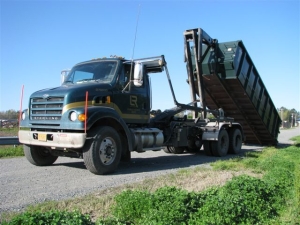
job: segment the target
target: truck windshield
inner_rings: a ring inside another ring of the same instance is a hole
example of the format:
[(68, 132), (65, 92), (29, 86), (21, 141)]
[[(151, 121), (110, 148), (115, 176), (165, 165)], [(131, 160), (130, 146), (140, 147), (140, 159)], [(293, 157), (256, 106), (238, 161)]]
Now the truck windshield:
[(92, 82), (107, 83), (111, 83), (114, 79), (116, 71), (117, 66), (117, 62), (115, 61), (103, 61), (99, 62), (92, 62), (78, 65), (73, 67), (71, 71), (69, 73), (64, 83), (77, 83)]

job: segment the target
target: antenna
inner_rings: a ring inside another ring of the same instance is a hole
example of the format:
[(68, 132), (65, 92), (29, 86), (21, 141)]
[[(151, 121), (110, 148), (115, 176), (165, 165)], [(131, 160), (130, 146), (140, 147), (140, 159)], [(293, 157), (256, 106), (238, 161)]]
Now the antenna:
[(140, 5), (139, 3), (138, 14), (136, 24), (136, 26), (134, 40), (132, 55), (131, 60), (130, 75), (128, 76), (130, 76), (128, 84), (126, 85), (122, 92), (124, 92), (128, 85), (129, 85), (129, 90), (131, 89), (131, 85), (130, 85), (133, 79), (132, 78), (133, 62), (133, 60), (135, 48), (136, 39), (138, 26), (140, 11)]
[(136, 24), (135, 34), (133, 48), (132, 54), (132, 58), (131, 59), (133, 60), (135, 48), (136, 39), (138, 26), (140, 11), (140, 6), (139, 4), (138, 14)]

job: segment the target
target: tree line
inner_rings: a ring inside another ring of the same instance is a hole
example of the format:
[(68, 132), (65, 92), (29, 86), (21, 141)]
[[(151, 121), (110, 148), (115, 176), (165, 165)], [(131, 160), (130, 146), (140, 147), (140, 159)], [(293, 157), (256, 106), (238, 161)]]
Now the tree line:
[(297, 112), (294, 108), (292, 109), (291, 110), (284, 107), (280, 107), (282, 108), (277, 109), (280, 117), (282, 120), (283, 121), (293, 122), (292, 121), (293, 118), (300, 119), (300, 112)]
[(19, 111), (14, 110), (10, 109), (12, 110), (2, 111), (0, 111), (0, 120), (14, 120), (18, 119), (19, 115)]

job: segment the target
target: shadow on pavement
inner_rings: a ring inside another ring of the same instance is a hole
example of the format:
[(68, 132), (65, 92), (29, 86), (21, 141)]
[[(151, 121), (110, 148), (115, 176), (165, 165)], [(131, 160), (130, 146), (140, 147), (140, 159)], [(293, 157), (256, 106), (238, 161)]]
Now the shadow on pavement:
[[(206, 156), (203, 150), (196, 153), (170, 154), (162, 154), (160, 151), (156, 157), (155, 152), (149, 157), (145, 157), (142, 155), (146, 153), (140, 153), (142, 157), (139, 157), (139, 154), (134, 154), (131, 158), (130, 162), (120, 162), (117, 171), (110, 175), (130, 174), (137, 173), (144, 173), (156, 171), (172, 170), (181, 169), (197, 166), (209, 166), (210, 163), (221, 160), (227, 160), (231, 158), (239, 157), (243, 157), (247, 152), (255, 150), (260, 150), (264, 148), (263, 146), (243, 146), (240, 154), (234, 155), (230, 154), (224, 157), (218, 157)], [(56, 163), (52, 166), (63, 166), (81, 169), (86, 169), (83, 159), (77, 159), (81, 161), (72, 162), (68, 162)]]

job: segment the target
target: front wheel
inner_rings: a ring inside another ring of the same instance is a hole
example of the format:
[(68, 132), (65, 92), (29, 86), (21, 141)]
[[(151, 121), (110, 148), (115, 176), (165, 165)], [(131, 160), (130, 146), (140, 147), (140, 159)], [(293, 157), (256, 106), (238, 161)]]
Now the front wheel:
[(113, 127), (103, 126), (98, 129), (93, 131), (94, 135), (93, 139), (86, 141), (89, 142), (85, 145), (83, 153), (83, 158), (86, 166), (89, 171), (95, 174), (101, 175), (110, 173), (114, 172), (117, 168), (121, 158), (121, 154), (122, 150), (121, 141), (120, 137), (116, 131)]
[(30, 163), (37, 166), (47, 166), (51, 165), (57, 160), (58, 156), (55, 156), (50, 153), (50, 151), (45, 148), (40, 146), (24, 145), (23, 144), (23, 148), (25, 156)]

